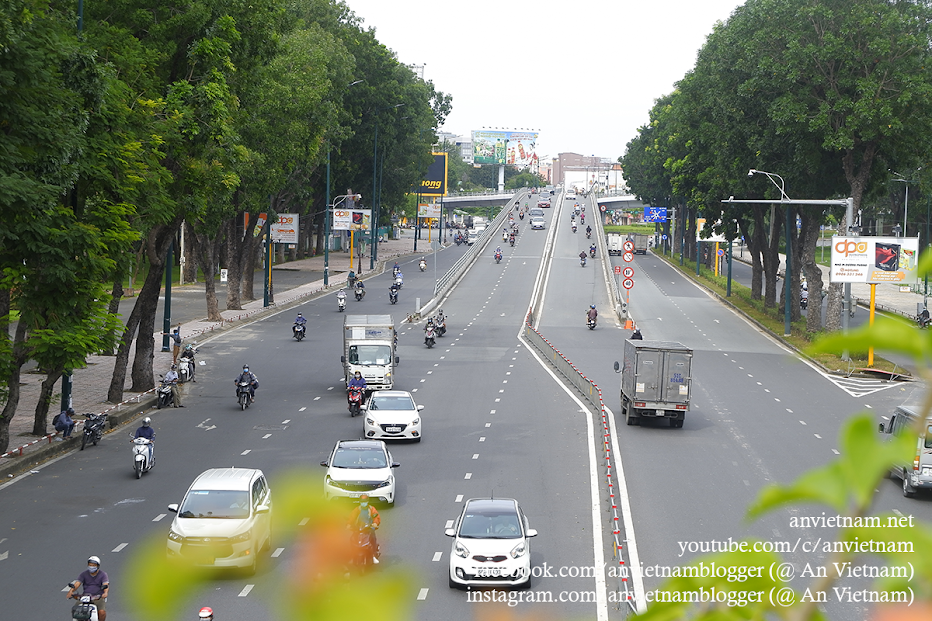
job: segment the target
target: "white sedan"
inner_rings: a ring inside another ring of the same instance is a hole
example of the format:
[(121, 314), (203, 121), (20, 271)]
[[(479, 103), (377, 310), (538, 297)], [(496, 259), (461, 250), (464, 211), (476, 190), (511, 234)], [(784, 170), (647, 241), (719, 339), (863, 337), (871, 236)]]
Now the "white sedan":
[(363, 406), (365, 410), (364, 423), (365, 438), (404, 439), (410, 439), (419, 442), (422, 436), (421, 427), (421, 411), (425, 407), (415, 403), (411, 394), (404, 391), (375, 391), (371, 396), (367, 404)]

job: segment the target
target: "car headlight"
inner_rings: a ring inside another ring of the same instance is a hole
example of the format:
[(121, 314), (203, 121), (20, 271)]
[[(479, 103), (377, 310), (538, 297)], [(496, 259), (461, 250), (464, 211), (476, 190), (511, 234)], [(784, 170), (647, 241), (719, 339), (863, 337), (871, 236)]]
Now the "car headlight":
[(378, 488), (382, 488), (390, 486), (393, 482), (391, 478), (381, 482), (378, 486)]
[(371, 418), (366, 418), (366, 423), (371, 426), (375, 426), (375, 423), (373, 419)]
[(420, 423), (420, 419), (419, 418), (415, 418), (412, 422), (411, 425), (414, 426), (418, 425)]
[(183, 542), (184, 537), (176, 532), (171, 528), (168, 535), (169, 540), (176, 542)]
[(250, 541), (251, 537), (251, 532), (248, 530), (240, 534), (230, 538), (230, 541), (234, 543)]
[(457, 540), (454, 546), (454, 553), (458, 556), (462, 558), (468, 558), (469, 554), (468, 550), (461, 542)]
[(331, 477), (328, 473), (326, 476), (325, 474), (325, 485), (333, 485), (333, 482)]
[(392, 375), (390, 371), (387, 371), (384, 376), (385, 379), (387, 380), (391, 378), (391, 374)]
[(511, 556), (516, 559), (524, 556), (527, 552), (527, 545), (526, 541), (523, 541), (517, 545), (511, 552)]

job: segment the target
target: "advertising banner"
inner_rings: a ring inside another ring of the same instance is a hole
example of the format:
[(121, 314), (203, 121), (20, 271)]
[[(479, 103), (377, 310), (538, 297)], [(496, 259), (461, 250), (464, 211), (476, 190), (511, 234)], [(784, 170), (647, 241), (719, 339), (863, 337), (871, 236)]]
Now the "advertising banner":
[(262, 229), (265, 224), (267, 213), (260, 213), (256, 222), (254, 229), (254, 237), (258, 237), (262, 233)]
[(667, 207), (658, 207), (644, 206), (644, 222), (649, 222), (653, 223), (660, 222), (667, 222)]
[(277, 222), (270, 224), (270, 232), (272, 241), (277, 242), (291, 244), (298, 244), (299, 214), (279, 214)]
[(537, 132), (517, 131), (499, 131), (473, 130), (472, 135), (474, 154), (474, 164), (499, 164), (512, 165), (520, 169), (528, 168), (537, 159), (536, 150)]
[(832, 237), (830, 283), (884, 283), (910, 284), (917, 282), (917, 269), (919, 238), (885, 237)]
[(411, 189), (411, 193), (426, 196), (445, 196), (447, 193), (447, 153), (432, 153), (434, 159), (428, 169), (427, 173), (420, 183)]
[(436, 219), (441, 217), (441, 207), (440, 203), (426, 203), (418, 205), (418, 218), (431, 218)]
[(371, 210), (367, 209), (333, 209), (333, 230), (344, 230), (369, 231), (371, 224)]

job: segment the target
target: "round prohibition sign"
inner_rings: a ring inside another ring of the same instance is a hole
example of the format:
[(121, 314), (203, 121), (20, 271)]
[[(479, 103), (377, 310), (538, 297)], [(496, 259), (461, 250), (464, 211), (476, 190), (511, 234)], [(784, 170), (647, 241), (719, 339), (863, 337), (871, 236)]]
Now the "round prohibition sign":
[(623, 253), (622, 257), (624, 261), (629, 262), (633, 260), (633, 253), (629, 251), (627, 251)]
[(626, 278), (622, 281), (622, 285), (624, 289), (629, 290), (634, 287), (634, 281), (630, 278)]
[(623, 249), (628, 252), (633, 252), (634, 250), (634, 244), (631, 240), (626, 240), (623, 244)]
[(633, 268), (629, 267), (625, 267), (622, 271), (624, 278), (629, 279), (633, 278), (634, 274), (634, 272)]

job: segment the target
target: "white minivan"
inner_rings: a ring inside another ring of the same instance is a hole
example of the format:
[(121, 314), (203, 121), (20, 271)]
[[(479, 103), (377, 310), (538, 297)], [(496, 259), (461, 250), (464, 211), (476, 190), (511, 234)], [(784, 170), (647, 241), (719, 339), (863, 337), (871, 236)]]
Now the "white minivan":
[[(894, 466), (891, 470), (891, 476), (901, 479), (903, 495), (907, 497), (913, 497), (918, 489), (932, 489), (932, 415), (922, 422), (920, 431), (917, 436), (915, 454), (912, 463)], [(897, 406), (889, 423), (879, 423), (879, 431), (883, 434), (898, 435), (902, 433), (914, 434), (920, 414), (917, 410), (906, 406)]]

